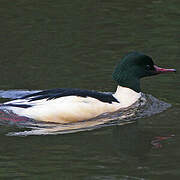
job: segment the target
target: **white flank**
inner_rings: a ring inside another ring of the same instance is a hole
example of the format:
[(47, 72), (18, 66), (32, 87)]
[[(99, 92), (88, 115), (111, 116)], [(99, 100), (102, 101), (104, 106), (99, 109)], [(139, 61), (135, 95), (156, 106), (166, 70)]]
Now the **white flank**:
[(131, 105), (138, 100), (138, 99), (141, 95), (141, 93), (137, 93), (131, 89), (118, 86), (117, 91), (112, 95), (121, 103), (114, 102), (110, 104), (111, 103), (106, 103), (98, 100), (94, 98), (88, 97), (87, 98), (74, 96), (68, 96), (50, 100), (43, 99), (43, 100), (32, 101), (30, 102), (26, 100), (19, 100), (11, 101), (4, 104), (25, 104), (34, 105), (31, 107), (27, 108), (11, 107), (7, 107), (15, 113), (21, 116), (25, 116), (34, 119), (42, 121), (51, 122), (64, 123), (81, 121), (89, 119), (97, 116), (103, 113), (116, 111), (121, 108), (127, 107)]

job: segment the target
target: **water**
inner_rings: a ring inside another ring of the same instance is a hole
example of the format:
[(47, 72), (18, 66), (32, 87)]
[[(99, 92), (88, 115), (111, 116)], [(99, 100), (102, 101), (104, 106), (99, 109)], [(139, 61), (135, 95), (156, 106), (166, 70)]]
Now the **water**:
[[(168, 1), (146, 1), (142, 0), (134, 1), (74, 1), (26, 1), (18, 0), (11, 2), (0, 0), (1, 22), (1, 36), (0, 61), (1, 66), (0, 89), (5, 90), (23, 89), (34, 90), (61, 87), (72, 87), (98, 90), (103, 91), (114, 91), (116, 87), (111, 77), (112, 71), (117, 61), (126, 53), (133, 50), (141, 51), (152, 56), (156, 63), (164, 67), (180, 68), (179, 59), (179, 47), (180, 43), (179, 32), (180, 25), (179, 16), (180, 3), (176, 0)], [(149, 117), (140, 118), (136, 122), (120, 126), (116, 124), (99, 128), (92, 129), (74, 133), (41, 136), (5, 136), (12, 132), (24, 132), (33, 130), (16, 126), (0, 125), (0, 131), (1, 144), (0, 151), (0, 179), (50, 179), (87, 180), (110, 179), (114, 180), (135, 179), (180, 179), (180, 155), (179, 151), (180, 143), (180, 130), (179, 119), (180, 115), (179, 74), (168, 74), (149, 78), (142, 80), (142, 91), (172, 105), (167, 110)], [(1, 102), (9, 100), (1, 98)]]
[[(105, 113), (98, 116), (94, 118), (84, 121), (74, 123), (62, 124), (41, 122), (26, 117), (22, 117), (18, 116), (4, 106), (0, 106), (0, 125), (11, 125), (18, 126), (20, 128), (32, 129), (28, 131), (12, 132), (8, 132), (8, 136), (17, 136), (40, 135), (52, 135), (72, 133), (83, 131), (91, 130), (103, 127), (115, 125), (123, 125), (136, 122), (137, 119), (151, 116), (158, 113), (162, 112), (167, 109), (171, 107), (171, 105), (162, 101), (161, 101), (150, 95), (142, 94), (140, 99), (130, 106), (126, 108), (122, 108), (115, 112), (111, 113)], [(29, 91), (15, 90), (5, 91), (1, 90), (0, 95), (5, 98), (10, 98), (15, 99), (24, 95), (29, 95), (27, 94), (38, 92), (36, 91)]]

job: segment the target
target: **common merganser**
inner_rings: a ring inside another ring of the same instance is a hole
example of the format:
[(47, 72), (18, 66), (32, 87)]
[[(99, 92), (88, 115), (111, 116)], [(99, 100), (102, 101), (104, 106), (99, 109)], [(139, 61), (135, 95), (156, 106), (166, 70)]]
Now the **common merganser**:
[(107, 93), (88, 90), (74, 89), (62, 88), (56, 89), (46, 90), (31, 94), (9, 102), (4, 103), (2, 106), (10, 110), (14, 113), (20, 116), (23, 116), (40, 121), (60, 123), (65, 123), (82, 121), (90, 119), (95, 117), (104, 113), (113, 112), (117, 111), (121, 108), (129, 107), (134, 103), (140, 98), (142, 94), (140, 88), (140, 79), (144, 77), (150, 76), (166, 72), (175, 72), (175, 69), (167, 69), (161, 68), (153, 64), (152, 58), (142, 53), (136, 52), (131, 52), (126, 55), (117, 65), (113, 73), (113, 78), (118, 84), (116, 92), (113, 94)]

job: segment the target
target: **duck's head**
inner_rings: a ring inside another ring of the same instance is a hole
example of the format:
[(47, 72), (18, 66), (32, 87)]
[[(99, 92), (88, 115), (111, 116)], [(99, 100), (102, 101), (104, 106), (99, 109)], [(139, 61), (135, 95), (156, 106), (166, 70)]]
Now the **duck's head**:
[(167, 69), (161, 68), (155, 65), (151, 57), (148, 56), (144, 54), (137, 52), (130, 52), (132, 53), (128, 53), (117, 65), (113, 73), (113, 78), (118, 84), (118, 85), (129, 88), (137, 92), (140, 92), (140, 79), (144, 77), (155, 75), (162, 73), (169, 72), (174, 72), (177, 70), (173, 69)]

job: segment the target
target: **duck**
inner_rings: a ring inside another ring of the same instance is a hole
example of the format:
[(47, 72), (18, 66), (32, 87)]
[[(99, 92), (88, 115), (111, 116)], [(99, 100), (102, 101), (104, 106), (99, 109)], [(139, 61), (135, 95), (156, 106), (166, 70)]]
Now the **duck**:
[(16, 115), (25, 117), (33, 119), (38, 121), (58, 123), (64, 123), (62, 124), (84, 121), (94, 118), (104, 113), (110, 113), (115, 112), (120, 109), (128, 107), (135, 103), (142, 95), (140, 84), (140, 79), (145, 77), (152, 76), (168, 72), (176, 72), (176, 69), (169, 69), (161, 68), (155, 65), (151, 57), (140, 52), (135, 51), (127, 53), (117, 64), (112, 75), (113, 79), (117, 84), (117, 90), (113, 93), (100, 92), (93, 90), (87, 90), (72, 88), (61, 88), (44, 90), (21, 97), (21, 98), (6, 102), (1, 105), (11, 111)]

